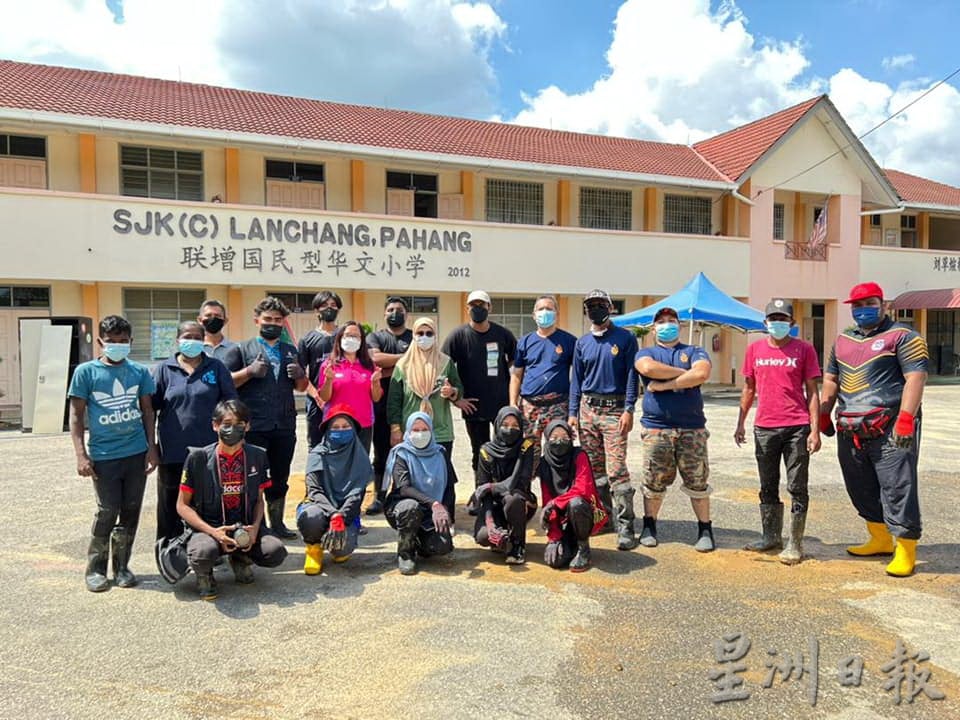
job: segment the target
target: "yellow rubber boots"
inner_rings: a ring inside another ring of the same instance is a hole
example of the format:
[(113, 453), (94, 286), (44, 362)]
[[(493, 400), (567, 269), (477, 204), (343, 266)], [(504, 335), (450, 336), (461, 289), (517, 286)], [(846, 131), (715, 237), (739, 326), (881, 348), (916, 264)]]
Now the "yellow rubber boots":
[(857, 556), (866, 556), (889, 555), (894, 552), (894, 539), (887, 529), (885, 523), (868, 521), (866, 524), (870, 539), (865, 543), (861, 545), (848, 547), (847, 552), (852, 555)]
[(304, 574), (309, 575), (317, 575), (321, 573), (323, 565), (323, 557), (324, 553), (323, 548), (320, 544), (305, 544)]
[(887, 565), (886, 570), (887, 574), (897, 577), (906, 577), (912, 575), (914, 571), (916, 560), (916, 552), (917, 540), (913, 539), (898, 538), (896, 542), (895, 554), (891, 562)]

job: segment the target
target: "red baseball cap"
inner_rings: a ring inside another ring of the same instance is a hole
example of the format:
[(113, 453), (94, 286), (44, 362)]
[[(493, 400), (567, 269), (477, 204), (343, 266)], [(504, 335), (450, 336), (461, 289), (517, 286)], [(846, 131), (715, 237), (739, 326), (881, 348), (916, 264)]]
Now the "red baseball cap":
[(879, 297), (882, 301), (884, 297), (882, 288), (876, 282), (867, 282), (856, 285), (852, 288), (848, 298), (843, 302), (848, 304), (857, 301), (872, 297)]

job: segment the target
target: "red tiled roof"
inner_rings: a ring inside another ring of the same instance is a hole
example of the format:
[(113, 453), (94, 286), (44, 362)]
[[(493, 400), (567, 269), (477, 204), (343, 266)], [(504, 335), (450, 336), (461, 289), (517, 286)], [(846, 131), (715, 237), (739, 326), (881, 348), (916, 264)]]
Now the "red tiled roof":
[(955, 187), (899, 171), (886, 169), (885, 174), (899, 195), (907, 203), (923, 203), (937, 205), (960, 207), (960, 188)]
[(943, 309), (960, 308), (960, 289), (932, 289), (928, 290), (909, 291), (901, 294), (894, 300), (893, 305), (894, 309)]
[(735, 180), (739, 179), (753, 164), (812, 108), (826, 96), (821, 95), (794, 106), (700, 142), (694, 144), (693, 148), (723, 173)]
[(730, 182), (688, 146), (560, 131), (321, 101), (226, 88), (59, 67), (0, 61), (0, 107), (89, 116), (127, 121), (193, 127), (218, 131), (247, 133), (518, 162), (578, 167), (608, 171), (669, 176), (704, 181)]

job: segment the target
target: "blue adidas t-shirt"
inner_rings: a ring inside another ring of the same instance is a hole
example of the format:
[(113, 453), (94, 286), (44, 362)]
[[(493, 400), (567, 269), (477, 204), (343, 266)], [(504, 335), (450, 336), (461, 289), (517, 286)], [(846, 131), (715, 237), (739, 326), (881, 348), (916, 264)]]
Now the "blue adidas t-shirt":
[(69, 397), (78, 397), (86, 402), (86, 419), (89, 432), (88, 451), (91, 459), (96, 462), (119, 459), (147, 451), (147, 442), (139, 404), (140, 397), (152, 394), (155, 390), (154, 381), (146, 367), (128, 359), (118, 365), (108, 365), (101, 358), (78, 366), (73, 376), (68, 393)]
[(576, 337), (563, 330), (557, 329), (547, 337), (543, 337), (533, 332), (522, 337), (518, 343), (514, 366), (525, 369), (520, 391), (521, 396), (533, 397), (555, 393), (567, 396), (570, 388), (570, 370), (573, 360)]
[[(641, 425), (645, 428), (668, 429), (678, 428), (687, 429), (703, 429), (706, 424), (700, 387), (671, 391), (652, 392), (646, 389), (643, 396)], [(643, 357), (649, 357), (660, 363), (685, 370), (689, 370), (695, 362), (704, 360), (710, 362), (709, 355), (702, 347), (678, 343), (672, 347), (657, 346), (639, 349), (636, 355), (637, 360)], [(640, 375), (644, 388), (655, 379)]]

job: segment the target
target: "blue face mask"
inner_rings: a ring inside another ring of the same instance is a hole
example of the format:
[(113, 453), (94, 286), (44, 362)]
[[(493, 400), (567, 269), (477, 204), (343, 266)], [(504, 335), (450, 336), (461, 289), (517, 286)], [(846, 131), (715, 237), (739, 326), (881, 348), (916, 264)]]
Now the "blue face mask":
[(865, 306), (852, 309), (852, 316), (857, 325), (862, 328), (867, 328), (878, 324), (882, 316), (882, 311), (880, 306)]
[(103, 353), (106, 358), (112, 362), (120, 362), (128, 357), (131, 348), (130, 343), (117, 343), (103, 342)]
[(177, 342), (181, 354), (188, 358), (195, 358), (203, 352), (203, 341), (195, 339), (182, 339)]
[(556, 321), (556, 312), (552, 310), (542, 309), (534, 313), (537, 326), (541, 328), (547, 328), (553, 326)]
[(354, 435), (354, 430), (351, 428), (346, 428), (344, 429), (332, 429), (327, 432), (327, 437), (330, 447), (335, 448), (343, 447), (350, 442)]
[(776, 340), (784, 339), (789, 333), (791, 329), (791, 323), (788, 321), (771, 321), (766, 322), (768, 333)]
[(672, 342), (678, 339), (680, 330), (678, 323), (668, 322), (655, 325), (655, 331), (657, 340), (663, 342)]

